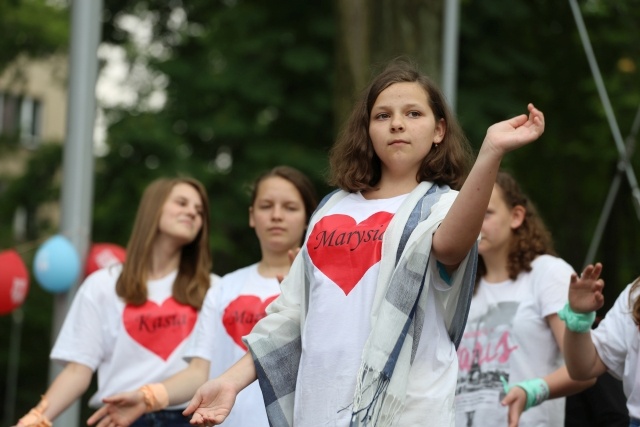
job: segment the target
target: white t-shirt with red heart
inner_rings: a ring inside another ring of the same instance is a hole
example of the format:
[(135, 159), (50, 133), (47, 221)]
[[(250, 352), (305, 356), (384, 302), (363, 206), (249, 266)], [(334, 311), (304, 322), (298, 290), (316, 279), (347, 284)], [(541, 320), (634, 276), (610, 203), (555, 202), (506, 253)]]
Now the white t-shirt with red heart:
[[(359, 192), (347, 196), (333, 207), (312, 229), (305, 244), (314, 267), (309, 293), (308, 311), (302, 334), (302, 356), (297, 379), (293, 425), (307, 427), (332, 426), (348, 426), (358, 371), (360, 367), (363, 349), (371, 330), (371, 316), (382, 250), (382, 239), (389, 223), (407, 195), (387, 199), (367, 200)], [(453, 399), (457, 371), (455, 349), (448, 335), (442, 316), (434, 301), (434, 293), (440, 290), (448, 290), (448, 285), (436, 274), (431, 275), (436, 279), (428, 291), (427, 310), (418, 349), (411, 369), (404, 409), (396, 424), (400, 426), (426, 425), (449, 426), (453, 424), (453, 413), (441, 402)], [(383, 254), (394, 259), (396, 254)]]
[[(90, 398), (89, 405), (93, 407), (101, 407), (103, 398), (118, 392), (134, 390), (148, 383), (160, 382), (185, 368), (184, 352), (196, 322), (198, 313), (193, 307), (176, 302), (171, 295), (173, 283), (177, 275), (175, 271), (160, 279), (147, 281), (148, 301), (140, 306), (127, 305), (116, 295), (115, 286), (122, 265), (116, 265), (93, 272), (78, 289), (50, 355), (51, 359), (65, 363), (74, 362), (85, 365), (97, 372), (98, 387), (96, 393)], [(211, 285), (220, 278), (211, 274)], [(169, 408), (171, 409), (186, 407), (186, 403)]]
[[(266, 307), (281, 293), (278, 279), (262, 277), (258, 272), (257, 263), (226, 274), (216, 286), (208, 291), (190, 344), (185, 354), (187, 358), (198, 357), (211, 361), (210, 378), (214, 378), (222, 374), (245, 354), (247, 349), (241, 338), (248, 334), (256, 323), (265, 316)], [(229, 427), (240, 427), (249, 426), (256, 427), (269, 427), (263, 397), (257, 380), (239, 393), (232, 410), (223, 425)]]

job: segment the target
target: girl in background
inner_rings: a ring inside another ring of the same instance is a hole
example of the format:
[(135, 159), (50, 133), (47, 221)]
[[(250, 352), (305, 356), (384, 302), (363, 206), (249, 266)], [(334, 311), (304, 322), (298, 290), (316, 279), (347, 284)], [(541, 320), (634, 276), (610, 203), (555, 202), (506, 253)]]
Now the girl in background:
[[(124, 264), (95, 271), (80, 286), (51, 353), (51, 359), (65, 363), (65, 367), (52, 383), (37, 406), (17, 422), (20, 427), (46, 427), (89, 388), (93, 373), (97, 371), (97, 390), (88, 403), (98, 408), (103, 398), (123, 389), (136, 388), (162, 380), (185, 368), (184, 353), (206, 293), (217, 276), (210, 274), (211, 260), (209, 245), (209, 204), (206, 191), (199, 181), (189, 178), (163, 179), (152, 182), (144, 191), (127, 247), (127, 258)], [(142, 416), (133, 426), (188, 426), (190, 422), (181, 414), (186, 398), (161, 412)]]
[(639, 363), (640, 345), (640, 277), (625, 287), (596, 329), (590, 330), (595, 317), (595, 312), (604, 305), (603, 289), (604, 283), (600, 276), (603, 266), (598, 263), (586, 267), (579, 277), (575, 274), (571, 277), (567, 303), (559, 313), (560, 317), (565, 321), (567, 329), (564, 339), (566, 364), (572, 378), (579, 380), (593, 379), (608, 371), (615, 377), (622, 380), (624, 393), (627, 399), (626, 404), (630, 418), (630, 427), (640, 427), (640, 377)]
[[(168, 394), (167, 405), (190, 399), (200, 385), (210, 378), (217, 377), (246, 354), (247, 348), (242, 339), (265, 314), (265, 309), (280, 293), (279, 279), (287, 275), (291, 264), (290, 253), (300, 247), (310, 217), (317, 205), (317, 196), (311, 181), (301, 172), (289, 166), (278, 166), (259, 176), (254, 183), (251, 194), (249, 213), (249, 224), (255, 231), (261, 247), (261, 259), (256, 263), (227, 274), (207, 293), (190, 347), (185, 354), (190, 360), (188, 368), (160, 384), (153, 385)], [(89, 419), (90, 424), (97, 422), (98, 427), (109, 426), (112, 422), (119, 426), (126, 426), (146, 410), (144, 395), (140, 390), (112, 396), (103, 400), (107, 404)], [(235, 405), (225, 422), (225, 426), (236, 427), (250, 426), (255, 427), (269, 427), (264, 402), (257, 382), (242, 391), (237, 397)]]
[[(458, 349), (459, 370), (456, 397), (456, 426), (461, 427), (517, 426), (564, 427), (564, 399), (556, 398), (575, 393), (589, 386), (593, 382), (577, 382), (570, 379), (564, 365), (562, 354), (563, 324), (556, 314), (566, 301), (568, 281), (574, 271), (568, 263), (555, 256), (551, 236), (533, 204), (510, 174), (500, 171), (496, 180), (482, 226), (478, 250), (479, 257), (476, 284), (464, 336)], [(510, 385), (506, 397), (504, 384), (507, 380)]]

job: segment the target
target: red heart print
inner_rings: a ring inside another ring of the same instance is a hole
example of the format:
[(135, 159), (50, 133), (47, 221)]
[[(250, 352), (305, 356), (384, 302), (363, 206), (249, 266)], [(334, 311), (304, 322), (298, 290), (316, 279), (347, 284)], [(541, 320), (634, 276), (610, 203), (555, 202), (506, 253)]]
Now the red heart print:
[(338, 286), (339, 286), (347, 296), (371, 267), (380, 261), (383, 236), (394, 214), (386, 212), (377, 212), (358, 224), (351, 216), (340, 214), (326, 216), (316, 223), (307, 242), (307, 249), (313, 264)]
[(246, 352), (247, 348), (242, 340), (243, 336), (248, 335), (259, 320), (266, 316), (266, 308), (278, 295), (270, 297), (263, 301), (259, 297), (251, 295), (242, 295), (229, 303), (224, 311), (222, 320), (225, 328), (228, 334), (236, 344)]
[(179, 303), (171, 297), (159, 305), (149, 299), (145, 304), (138, 306), (127, 304), (123, 313), (123, 322), (127, 332), (137, 343), (166, 361), (173, 352), (189, 335), (193, 330), (197, 317), (197, 312), (193, 307)]

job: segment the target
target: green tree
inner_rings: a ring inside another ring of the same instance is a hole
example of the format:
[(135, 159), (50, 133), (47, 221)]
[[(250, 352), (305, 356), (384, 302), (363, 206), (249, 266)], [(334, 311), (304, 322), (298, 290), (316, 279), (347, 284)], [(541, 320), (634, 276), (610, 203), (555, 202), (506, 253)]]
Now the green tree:
[(56, 6), (45, 0), (0, 0), (0, 27), (4, 33), (0, 40), (0, 72), (22, 54), (32, 58), (46, 56), (53, 53), (66, 52), (69, 30), (67, 9), (64, 5)]
[[(546, 113), (546, 130), (542, 139), (531, 146), (508, 155), (503, 165), (514, 172), (537, 205), (552, 231), (559, 254), (570, 262), (577, 271), (581, 269), (614, 172), (618, 156), (568, 1), (513, 2), (499, 0), (490, 2), (465, 1), (462, 8), (458, 114), (474, 146), (479, 147), (487, 126), (496, 121), (525, 112), (526, 103), (533, 102)], [(639, 6), (638, 0), (608, 2), (589, 2), (581, 4), (582, 14), (621, 130), (626, 136), (640, 103), (640, 90), (637, 66), (640, 57)], [(611, 303), (623, 286), (639, 274), (633, 244), (640, 236), (640, 222), (631, 205), (629, 189), (622, 188), (597, 259), (604, 262), (607, 303)]]
[(418, 63), (422, 69), (438, 82), (440, 76), (442, 49), (442, 26), (443, 0), (399, 0), (391, 2), (383, 0), (335, 0), (337, 29), (336, 36), (336, 77), (333, 100), (335, 120), (338, 127), (347, 117), (357, 96), (364, 88), (374, 74), (388, 61), (397, 56), (408, 56)]
[[(191, 1), (173, 2), (171, 11), (162, 8), (146, 9), (134, 6), (137, 14), (151, 16), (153, 31), (168, 54), (149, 59), (149, 67), (167, 77), (166, 106), (159, 112), (147, 112), (114, 110), (106, 112), (112, 122), (108, 138), (109, 154), (99, 160), (97, 165), (94, 234), (96, 239), (118, 238), (122, 242), (129, 230), (135, 197), (152, 177), (160, 175), (189, 174), (203, 181), (209, 187), (212, 204), (212, 242), (215, 272), (224, 273), (256, 260), (259, 253), (255, 236), (248, 226), (248, 206), (247, 185), (259, 173), (278, 164), (287, 164), (300, 168), (314, 179), (322, 193), (326, 151), (332, 140), (331, 100), (333, 23), (330, 6), (318, 4), (311, 8), (304, 4), (250, 1), (236, 2)], [(116, 220), (110, 217), (114, 211), (131, 213)], [(119, 29), (107, 30), (105, 36), (115, 39)]]

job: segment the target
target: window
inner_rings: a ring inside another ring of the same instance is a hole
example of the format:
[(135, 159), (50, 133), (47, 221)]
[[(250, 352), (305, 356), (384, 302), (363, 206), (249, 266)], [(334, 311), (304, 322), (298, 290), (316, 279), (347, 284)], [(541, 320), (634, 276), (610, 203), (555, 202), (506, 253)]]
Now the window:
[(41, 124), (42, 106), (41, 101), (29, 96), (18, 96), (8, 93), (0, 93), (0, 133), (7, 135), (19, 136), (21, 144), (28, 148), (36, 148), (40, 142), (41, 132)]

